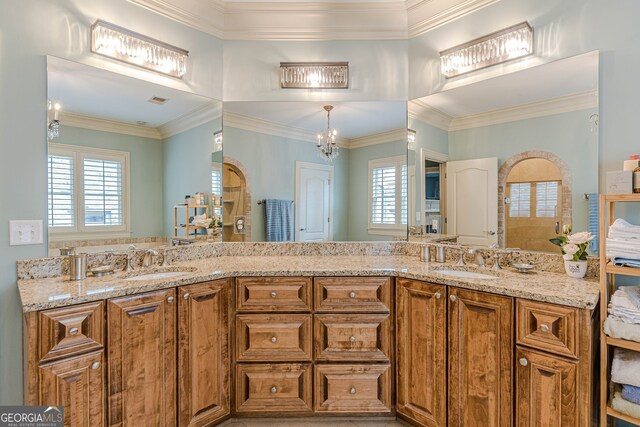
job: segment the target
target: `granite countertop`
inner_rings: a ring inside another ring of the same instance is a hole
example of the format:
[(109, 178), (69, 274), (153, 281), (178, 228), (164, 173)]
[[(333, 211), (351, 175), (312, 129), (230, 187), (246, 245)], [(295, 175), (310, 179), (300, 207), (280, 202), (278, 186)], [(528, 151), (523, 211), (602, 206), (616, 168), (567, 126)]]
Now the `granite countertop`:
[[(444, 268), (473, 270), (472, 267), (457, 267), (452, 264), (424, 263), (414, 256), (223, 256), (176, 263), (168, 267), (157, 267), (125, 273), (120, 272), (104, 277), (92, 277), (79, 281), (71, 281), (67, 276), (39, 279), (24, 279), (17, 282), (24, 312), (34, 311), (162, 289), (221, 278), (243, 276), (390, 276), (428, 281), (435, 283), (582, 308), (594, 309), (599, 299), (599, 286), (596, 280), (574, 279), (562, 274), (543, 272), (518, 273), (508, 267), (497, 273), (485, 268), (477, 271), (498, 277), (489, 279), (462, 278), (440, 274), (436, 270)], [(125, 280), (136, 275), (169, 271), (182, 271), (186, 273), (176, 277), (145, 280)]]

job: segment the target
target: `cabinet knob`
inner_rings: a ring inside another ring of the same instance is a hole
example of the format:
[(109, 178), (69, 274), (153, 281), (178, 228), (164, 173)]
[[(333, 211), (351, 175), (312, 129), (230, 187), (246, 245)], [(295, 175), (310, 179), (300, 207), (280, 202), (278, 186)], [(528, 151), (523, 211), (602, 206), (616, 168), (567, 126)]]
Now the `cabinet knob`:
[(71, 328), (70, 328), (68, 332), (70, 336), (71, 335), (75, 335), (78, 334), (79, 331), (77, 327), (73, 327)]
[(350, 340), (352, 343), (356, 341), (356, 337), (355, 336), (352, 336), (351, 335)]
[(100, 362), (95, 362), (91, 365), (91, 369), (95, 370), (99, 368), (100, 366)]
[(190, 294), (189, 293), (185, 293), (183, 296), (183, 297), (185, 300), (189, 298), (190, 296)]
[(436, 299), (441, 299), (441, 295), (442, 296), (440, 292), (436, 292), (434, 295)]
[(277, 393), (277, 387), (273, 386), (271, 389), (271, 393)]
[(174, 301), (174, 297), (171, 297), (171, 296), (167, 298), (167, 302), (170, 303)]
[(528, 361), (525, 357), (519, 359), (519, 363), (523, 366), (527, 366), (528, 365)]
[(350, 297), (351, 298), (355, 298), (356, 296), (356, 292), (352, 291), (352, 293), (351, 291), (349, 295)]
[(457, 297), (454, 295), (450, 295), (450, 299), (453, 303), (454, 302), (457, 300)]
[(276, 298), (277, 296), (277, 292), (273, 291), (275, 292), (271, 292), (271, 296), (272, 298)]
[(351, 387), (350, 392), (350, 394), (355, 395), (357, 391), (355, 387)]
[(276, 336), (272, 336), (271, 338), (271, 342), (274, 343), (278, 342), (277, 341), (277, 337)]
[(542, 332), (549, 332), (550, 329), (548, 325), (546, 324), (542, 324), (540, 328)]

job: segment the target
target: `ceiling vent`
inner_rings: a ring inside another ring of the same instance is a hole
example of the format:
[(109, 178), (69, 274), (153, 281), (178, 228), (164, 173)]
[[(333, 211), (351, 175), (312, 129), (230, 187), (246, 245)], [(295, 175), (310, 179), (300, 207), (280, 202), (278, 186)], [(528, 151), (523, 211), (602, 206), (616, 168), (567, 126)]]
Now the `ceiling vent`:
[(168, 99), (156, 96), (154, 96), (147, 101), (154, 104), (162, 105), (165, 104), (168, 100)]

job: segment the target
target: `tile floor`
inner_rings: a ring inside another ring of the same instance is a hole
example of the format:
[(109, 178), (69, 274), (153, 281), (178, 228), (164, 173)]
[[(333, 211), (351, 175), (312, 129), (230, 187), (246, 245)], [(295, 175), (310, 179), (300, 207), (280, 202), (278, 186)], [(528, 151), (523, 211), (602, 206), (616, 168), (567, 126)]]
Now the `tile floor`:
[(320, 418), (282, 418), (278, 419), (270, 418), (233, 418), (219, 425), (222, 427), (322, 427), (330, 425), (333, 427), (405, 427), (409, 425), (399, 420), (387, 419), (377, 419), (365, 418), (361, 419), (353, 418), (336, 418), (332, 417)]

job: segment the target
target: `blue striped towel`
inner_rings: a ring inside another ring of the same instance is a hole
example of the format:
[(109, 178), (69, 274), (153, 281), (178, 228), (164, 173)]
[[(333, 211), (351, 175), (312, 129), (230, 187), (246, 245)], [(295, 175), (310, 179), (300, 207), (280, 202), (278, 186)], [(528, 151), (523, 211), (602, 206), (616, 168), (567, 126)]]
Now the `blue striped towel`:
[(640, 387), (637, 387), (629, 385), (623, 384), (622, 387), (622, 398), (633, 403), (640, 405)]
[(274, 242), (293, 241), (293, 202), (289, 200), (266, 199), (264, 204), (265, 224), (266, 236), (268, 242)]
[(598, 253), (598, 245), (599, 233), (598, 224), (599, 206), (598, 193), (588, 193), (588, 207), (589, 229), (590, 233), (595, 237), (590, 243), (591, 249), (594, 253)]

